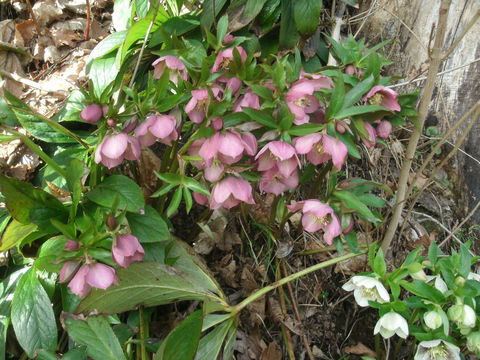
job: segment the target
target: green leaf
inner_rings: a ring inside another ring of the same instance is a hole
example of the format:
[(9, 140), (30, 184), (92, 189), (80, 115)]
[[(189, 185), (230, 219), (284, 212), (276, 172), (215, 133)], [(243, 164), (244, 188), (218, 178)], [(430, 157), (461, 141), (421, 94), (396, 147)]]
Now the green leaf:
[(88, 60), (88, 62), (96, 58), (101, 57), (119, 48), (122, 43), (124, 42), (128, 32), (126, 30), (122, 31), (118, 31), (108, 36), (97, 44), (90, 54)]
[(319, 24), (320, 20), (320, 15), (322, 7), (322, 0), (296, 0), (293, 5), (295, 24), (298, 31), (302, 36), (307, 37), (313, 34), (316, 30)]
[(2, 236), (0, 247), (0, 251), (5, 251), (13, 247), (22, 242), (22, 240), (32, 233), (37, 230), (37, 226), (33, 223), (23, 224), (16, 220), (12, 220), (6, 229)]
[(424, 282), (417, 280), (412, 281), (414, 282), (400, 281), (400, 285), (405, 289), (413, 294), (421, 297), (426, 298), (440, 305), (444, 300), (444, 295), (440, 291)]
[(182, 180), (182, 175), (171, 173), (161, 173), (155, 172), (155, 175), (161, 180), (166, 183), (178, 185), (181, 184)]
[(9, 126), (18, 126), (18, 119), (17, 119), (15, 114), (9, 106), (4, 97), (0, 97), (0, 122), (1, 124), (5, 124)]
[(219, 46), (219, 48), (222, 44), (222, 42), (227, 33), (228, 27), (228, 15), (226, 14), (222, 16), (218, 22), (217, 29), (217, 46)]
[(118, 313), (133, 309), (141, 304), (145, 306), (157, 306), (183, 300), (199, 300), (204, 301), (208, 299), (215, 303), (222, 305), (223, 300), (210, 291), (194, 281), (188, 273), (178, 270), (178, 267), (173, 267), (156, 262), (145, 262), (131, 264), (127, 269), (122, 268), (118, 270), (119, 286), (113, 286), (105, 290), (95, 289), (82, 300), (76, 312), (90, 312), (95, 310), (103, 314), (109, 314)]
[(293, 11), (293, 1), (289, 0), (281, 0), (281, 9), (280, 30), (278, 43), (279, 43), (280, 48), (293, 48), (297, 43), (299, 36), (295, 26), (295, 23)]
[(202, 13), (200, 22), (202, 27), (209, 29), (214, 22), (215, 17), (219, 14), (226, 2), (226, 0), (204, 0), (202, 7)]
[(347, 147), (348, 153), (355, 158), (360, 159), (362, 158), (356, 144), (349, 133), (345, 133), (341, 134), (342, 133), (336, 133), (336, 135)]
[(337, 113), (333, 116), (337, 119), (342, 119), (350, 117), (357, 115), (376, 112), (381, 111), (388, 111), (387, 109), (377, 105), (364, 105), (360, 106), (356, 106), (342, 109)]
[(37, 256), (34, 263), (36, 269), (41, 270), (52, 272), (58, 272), (64, 264), (57, 262), (61, 257), (61, 255), (64, 251), (66, 242), (66, 238), (63, 236), (58, 236), (49, 239), (43, 243)]
[(328, 106), (326, 114), (326, 119), (328, 120), (332, 118), (343, 108), (345, 93), (345, 85), (342, 77), (338, 77), (335, 83), (335, 87), (332, 94), (329, 106)]
[(375, 258), (373, 262), (373, 269), (378, 275), (382, 277), (385, 275), (386, 271), (386, 264), (384, 258), (383, 252), (381, 248), (379, 248), (376, 254)]
[(183, 196), (185, 203), (186, 210), (187, 214), (189, 214), (193, 205), (193, 199), (190, 191), (187, 187), (183, 187)]
[(127, 177), (122, 175), (112, 175), (92, 190), (86, 194), (87, 198), (96, 203), (105, 207), (110, 208), (117, 202), (119, 209), (126, 209), (127, 211), (139, 213), (145, 206), (142, 190), (134, 181)]
[(300, 136), (318, 132), (324, 129), (325, 128), (325, 124), (314, 124), (308, 123), (310, 124), (304, 124), (296, 126), (294, 126), (288, 130), (288, 134), (295, 136)]
[(194, 360), (208, 360), (217, 359), (221, 350), (222, 346), (229, 331), (234, 325), (234, 320), (233, 319), (224, 322), (217, 326), (200, 340), (197, 353)]
[(147, 0), (135, 0), (135, 4), (136, 12), (137, 14), (139, 19), (141, 19), (147, 16), (149, 8), (149, 1)]
[(367, 206), (359, 200), (357, 196), (351, 192), (347, 191), (334, 191), (333, 196), (342, 201), (345, 207), (356, 212), (367, 220), (374, 223), (379, 221)]
[(73, 159), (70, 163), (67, 168), (67, 172), (66, 179), (67, 185), (71, 193), (72, 202), (72, 206), (70, 214), (71, 221), (75, 217), (78, 204), (80, 201), (82, 193), (82, 180), (88, 169), (81, 160), (77, 159)]
[(180, 204), (182, 198), (183, 188), (182, 186), (179, 186), (174, 193), (171, 200), (169, 205), (166, 211), (166, 215), (168, 218), (172, 216), (177, 210)]
[(10, 318), (11, 304), (14, 294), (16, 288), (19, 281), (23, 275), (29, 268), (25, 267), (14, 272), (6, 277), (0, 284), (0, 360), (5, 360), (6, 348), (6, 342), (7, 332), (10, 322)]
[(344, 103), (342, 110), (350, 107), (359, 101), (362, 97), (365, 94), (371, 89), (373, 84), (375, 80), (372, 75), (367, 78), (359, 83), (346, 93)]
[(85, 321), (81, 320), (77, 320), (71, 316), (66, 315), (65, 323), (69, 336), (78, 344), (87, 345), (87, 355), (91, 357), (95, 360), (126, 360), (126, 359), (119, 342), (109, 324), (105, 318), (100, 316), (96, 317), (90, 317)]
[(91, 63), (89, 70), (89, 77), (92, 81), (94, 89), (94, 93), (97, 98), (100, 98), (105, 89), (113, 82), (119, 73), (119, 69), (115, 65), (115, 58), (116, 58), (114, 54), (111, 54), (106, 57), (102, 57), (94, 59)]
[(49, 219), (56, 219), (60, 221), (67, 220), (68, 212), (61, 202), (48, 193), (40, 189), (34, 188), (31, 184), (0, 175), (0, 188), (3, 195), (5, 196), (7, 208), (14, 219), (23, 224), (35, 223), (43, 231), (47, 232), (51, 231), (55, 231)]
[(32, 268), (22, 276), (16, 289), (12, 303), (11, 316), (13, 326), (17, 340), (29, 357), (34, 357), (34, 354), (37, 349), (42, 349), (54, 351), (57, 346), (57, 329), (55, 317), (49, 297), (38, 279), (34, 270)]
[(172, 331), (162, 343), (159, 349), (155, 355), (153, 360), (192, 360), (196, 353), (202, 329), (202, 319), (203, 315), (201, 310), (198, 310), (189, 315), (185, 320)]
[(123, 31), (127, 30), (132, 10), (132, 6), (129, 0), (115, 0), (113, 9), (112, 18), (112, 24), (116, 31)]
[(141, 243), (148, 243), (159, 242), (167, 240), (170, 238), (168, 227), (165, 221), (155, 209), (147, 205), (144, 214), (130, 213), (126, 214), (130, 229), (133, 235), (136, 236)]
[(183, 180), (184, 185), (191, 190), (198, 193), (208, 196), (210, 195), (210, 192), (201, 184), (196, 180), (192, 178), (186, 177), (184, 177)]
[(242, 108), (243, 113), (247, 114), (251, 119), (259, 123), (269, 127), (272, 128), (276, 129), (278, 126), (275, 122), (272, 116), (270, 115), (265, 111), (255, 109), (246, 107)]

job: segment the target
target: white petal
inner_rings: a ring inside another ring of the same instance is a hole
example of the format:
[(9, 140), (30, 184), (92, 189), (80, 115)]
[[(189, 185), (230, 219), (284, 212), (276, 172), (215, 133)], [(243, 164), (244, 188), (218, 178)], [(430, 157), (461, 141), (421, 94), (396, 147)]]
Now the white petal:
[(380, 333), (383, 338), (387, 339), (391, 337), (395, 334), (395, 332), (384, 328), (383, 327), (380, 329)]
[(363, 296), (361, 290), (357, 288), (354, 292), (354, 296), (355, 300), (359, 306), (363, 307), (367, 307), (369, 306), (368, 301), (368, 299)]
[(376, 286), (378, 292), (382, 300), (384, 300), (384, 302), (388, 302), (390, 301), (390, 297), (389, 294), (383, 285), (379, 281), (378, 284)]
[(435, 288), (443, 293), (447, 292), (448, 291), (448, 287), (444, 280), (438, 275), (435, 280)]

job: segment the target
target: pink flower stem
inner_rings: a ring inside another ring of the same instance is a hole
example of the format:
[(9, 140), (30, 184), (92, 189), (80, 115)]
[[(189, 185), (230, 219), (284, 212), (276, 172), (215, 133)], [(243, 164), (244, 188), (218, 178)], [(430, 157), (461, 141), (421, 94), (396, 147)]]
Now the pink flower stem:
[(145, 322), (144, 310), (144, 306), (140, 305), (139, 309), (139, 313), (140, 341), (140, 350), (141, 360), (147, 360), (149, 359), (146, 347), (146, 340), (148, 337), (148, 325), (146, 321)]
[(314, 183), (312, 187), (309, 195), (308, 198), (317, 198), (319, 194), (320, 187), (327, 174), (332, 168), (332, 162), (328, 162), (317, 175)]

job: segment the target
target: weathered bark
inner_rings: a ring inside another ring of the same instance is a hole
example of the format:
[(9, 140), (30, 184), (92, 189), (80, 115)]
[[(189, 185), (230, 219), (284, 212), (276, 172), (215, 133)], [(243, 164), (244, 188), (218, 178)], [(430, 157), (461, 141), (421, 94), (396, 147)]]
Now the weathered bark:
[[(425, 75), (425, 71), (428, 63), (428, 49), (431, 44), (430, 38), (439, 7), (440, 1), (428, 0), (372, 0), (363, 5), (362, 10), (373, 7), (373, 13), (366, 21), (362, 34), (371, 44), (388, 39), (394, 39), (393, 43), (385, 48), (388, 58), (395, 63), (388, 70), (390, 75), (396, 75), (406, 80)], [(438, 125), (444, 132), (480, 99), (480, 61), (474, 61), (480, 58), (480, 21), (476, 21), (447, 59), (442, 63), (440, 72), (468, 64), (469, 65), (438, 77), (433, 101), (430, 106), (427, 125)], [(460, 153), (457, 157), (456, 168), (461, 188), (466, 190), (459, 192), (465, 212), (473, 208), (480, 200), (480, 121), (476, 121), (462, 150), (469, 155)], [(465, 29), (471, 20), (480, 10), (480, 2), (476, 0), (452, 0), (448, 22), (445, 52)], [(423, 83), (419, 82), (401, 89), (410, 91)], [(471, 219), (476, 223), (480, 223), (480, 210)], [(466, 126), (466, 122), (458, 131), (455, 138), (461, 135)], [(452, 143), (456, 140), (450, 139)]]

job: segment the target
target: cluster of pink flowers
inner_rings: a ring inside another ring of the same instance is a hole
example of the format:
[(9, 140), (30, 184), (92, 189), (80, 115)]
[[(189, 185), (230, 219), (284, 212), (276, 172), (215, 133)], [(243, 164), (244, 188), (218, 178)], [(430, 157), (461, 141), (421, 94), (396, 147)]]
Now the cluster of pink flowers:
[[(118, 284), (118, 279), (115, 269), (108, 265), (88, 259), (84, 264), (80, 261), (68, 261), (64, 263), (60, 271), (59, 279), (61, 283), (69, 282), (68, 287), (75, 294), (79, 296), (85, 296), (89, 291), (91, 287), (102, 289)], [(142, 261), (144, 256), (144, 250), (136, 237), (130, 234), (120, 235), (114, 239), (112, 250), (112, 258), (115, 263), (122, 267), (127, 268), (133, 261)], [(79, 243), (70, 239), (66, 241), (65, 251), (77, 251), (79, 248)]]

